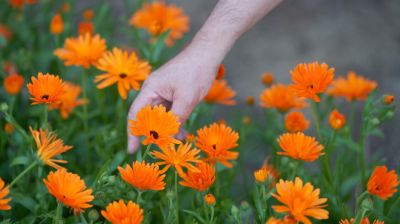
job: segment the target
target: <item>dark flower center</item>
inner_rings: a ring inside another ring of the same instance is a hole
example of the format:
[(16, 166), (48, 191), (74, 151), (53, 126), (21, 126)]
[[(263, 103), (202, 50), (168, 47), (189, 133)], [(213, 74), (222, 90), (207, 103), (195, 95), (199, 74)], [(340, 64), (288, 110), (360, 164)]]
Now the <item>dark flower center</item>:
[(215, 151), (216, 149), (216, 144), (213, 144), (212, 147)]
[(127, 74), (123, 73), (121, 73), (120, 72), (119, 77), (123, 79), (127, 77)]
[(155, 131), (151, 130), (150, 133), (150, 137), (151, 135), (154, 139), (158, 139), (159, 138), (159, 134)]
[(42, 98), (41, 99), (49, 100), (47, 99), (49, 99), (49, 95), (44, 95), (40, 97)]
[(311, 84), (306, 87), (309, 89), (313, 89), (314, 88), (313, 84)]

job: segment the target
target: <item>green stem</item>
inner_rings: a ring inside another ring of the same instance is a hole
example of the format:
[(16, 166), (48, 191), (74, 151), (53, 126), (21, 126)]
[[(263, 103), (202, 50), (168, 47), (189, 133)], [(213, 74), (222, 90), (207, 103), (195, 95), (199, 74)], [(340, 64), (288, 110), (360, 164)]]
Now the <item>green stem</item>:
[(210, 224), (214, 223), (213, 222), (214, 216), (214, 207), (212, 204), (211, 209), (211, 213)]
[(11, 96), (11, 101), (9, 109), (11, 115), (13, 112), (13, 111), (16, 101), (16, 97), (18, 96)]
[(138, 150), (136, 153), (136, 160), (140, 162), (144, 161), (143, 160), (142, 155), (142, 146), (140, 146), (139, 145)]
[(312, 108), (312, 112), (315, 125), (317, 134), (318, 136), (319, 141), (322, 143), (323, 141), (320, 129), (320, 127), (318, 115), (318, 111), (317, 104), (315, 102), (311, 102)]
[[(82, 91), (82, 95), (84, 99), (88, 100), (87, 97), (87, 79), (88, 73), (86, 69), (85, 69), (83, 73), (82, 75), (81, 73), (81, 79)], [(88, 133), (88, 109), (87, 104), (89, 103), (85, 103), (83, 106), (83, 112), (82, 116), (84, 127), (85, 134), (86, 133)]]
[(48, 127), (48, 106), (46, 105), (44, 105), (44, 115), (43, 122), (43, 126), (46, 130)]
[(175, 198), (176, 204), (175, 202), (176, 209), (175, 207), (176, 212), (176, 216), (177, 222), (179, 224), (179, 204), (178, 189), (178, 175), (176, 169), (175, 172), (175, 188), (174, 186), (175, 192)]
[(137, 198), (137, 203), (140, 204), (141, 198), (141, 196), (143, 192), (139, 190), (138, 189)]
[(296, 177), (296, 173), (298, 170), (299, 165), (300, 161), (294, 161), (294, 165), (291, 177), (291, 181), (292, 180)]
[(57, 206), (55, 215), (53, 219), (53, 223), (56, 224), (63, 224), (62, 213), (62, 207), (63, 209), (61, 202), (57, 201)]
[(353, 127), (354, 123), (354, 116), (356, 107), (355, 106), (355, 102), (351, 101), (350, 104), (350, 112), (348, 125), (349, 129), (349, 136), (351, 139), (353, 135), (352, 134)]
[(86, 219), (83, 214), (82, 212), (80, 215), (81, 220), (84, 224), (88, 224), (87, 220)]
[(144, 153), (142, 160), (145, 161), (145, 159), (149, 153), (150, 149), (152, 145), (153, 144), (148, 144)]
[(10, 188), (14, 185), (26, 174), (31, 170), (37, 165), (39, 164), (39, 161), (38, 160), (34, 162), (23, 171), (15, 178), (14, 179), (9, 185)]
[(365, 190), (366, 188), (365, 183), (366, 185), (366, 172), (365, 149), (365, 133), (364, 135), (363, 130), (361, 130), (361, 136), (359, 144), (360, 146), (360, 157), (361, 171), (362, 189)]

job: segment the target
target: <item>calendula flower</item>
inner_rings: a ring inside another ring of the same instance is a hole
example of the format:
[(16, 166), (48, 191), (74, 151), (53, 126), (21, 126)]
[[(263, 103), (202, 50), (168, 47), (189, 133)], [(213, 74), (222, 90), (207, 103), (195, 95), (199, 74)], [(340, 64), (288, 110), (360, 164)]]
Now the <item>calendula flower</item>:
[(6, 76), (4, 80), (3, 85), (5, 92), (9, 94), (10, 95), (17, 95), (20, 91), (23, 85), (24, 81), (24, 80), (23, 76), (13, 73), (13, 74)]
[(55, 35), (57, 35), (63, 32), (64, 27), (64, 23), (62, 18), (60, 14), (56, 13), (53, 17), (50, 24), (50, 32)]
[(339, 77), (332, 82), (332, 86), (329, 89), (327, 93), (335, 97), (343, 97), (349, 101), (359, 100), (363, 100), (367, 99), (368, 95), (377, 87), (377, 82), (367, 79), (362, 76), (358, 76), (354, 71), (348, 71), (347, 78)]
[(65, 119), (69, 117), (69, 115), (73, 110), (73, 109), (78, 106), (83, 105), (88, 102), (87, 101), (86, 99), (78, 99), (78, 98), (82, 91), (81, 87), (78, 85), (72, 84), (74, 83), (65, 82), (65, 92), (61, 97), (59, 102), (54, 103), (50, 104), (50, 109), (59, 109), (60, 111), (61, 117)]
[(318, 95), (324, 92), (329, 84), (331, 83), (334, 77), (334, 68), (329, 68), (327, 64), (324, 63), (320, 64), (317, 61), (312, 63), (302, 64), (298, 64), (295, 69), (290, 71), (293, 83), (292, 88), (295, 92), (297, 96), (309, 98), (316, 102), (320, 102), (320, 99)]
[(284, 219), (280, 220), (282, 219), (277, 219), (273, 217), (269, 218), (266, 223), (267, 224), (295, 224), (297, 223), (296, 220), (295, 220), (289, 216), (285, 216)]
[(163, 161), (157, 163), (157, 165), (165, 165), (162, 172), (165, 172), (168, 168), (172, 166), (176, 169), (178, 173), (183, 173), (183, 167), (194, 172), (200, 172), (193, 164), (201, 162), (199, 154), (201, 151), (194, 148), (193, 149), (191, 143), (179, 144), (177, 149), (175, 149), (175, 145), (172, 144), (165, 148), (161, 148), (161, 152), (159, 151), (153, 151), (151, 154), (156, 158), (157, 158)]
[(204, 197), (204, 200), (207, 205), (211, 206), (215, 205), (216, 201), (215, 196), (213, 194), (209, 193), (210, 194), (206, 194)]
[(293, 133), (298, 132), (302, 132), (309, 128), (309, 121), (304, 117), (303, 113), (299, 112), (291, 112), (287, 114), (285, 118), (285, 127), (287, 131)]
[(143, 209), (137, 204), (129, 200), (127, 204), (126, 205), (122, 199), (121, 200), (112, 202), (107, 205), (106, 210), (102, 210), (101, 213), (104, 218), (110, 222), (114, 224), (141, 224), (143, 220)]
[(83, 180), (82, 181), (79, 175), (68, 172), (66, 169), (60, 169), (54, 172), (50, 172), (46, 179), (42, 179), (47, 188), (50, 194), (51, 194), (60, 202), (66, 206), (72, 208), (75, 214), (82, 213), (84, 209), (92, 207), (90, 203), (94, 198), (92, 194), (92, 190), (87, 188)]
[(83, 21), (78, 24), (78, 34), (82, 36), (86, 35), (87, 33), (91, 35), (95, 34), (94, 33), (94, 27), (92, 22)]
[(254, 97), (252, 96), (247, 96), (246, 99), (246, 104), (249, 106), (253, 106), (255, 102)]
[(384, 95), (384, 100), (383, 98), (384, 104), (389, 105), (393, 103), (395, 98), (393, 95)]
[[(340, 220), (339, 224), (353, 224), (355, 223), (355, 219), (353, 218), (349, 219), (351, 220), (347, 219), (344, 219)], [(360, 223), (361, 224), (370, 224), (370, 222), (368, 218), (363, 218)], [(384, 221), (374, 220), (373, 224), (384, 224)]]
[(129, 54), (128, 52), (120, 50), (121, 49), (114, 48), (112, 52), (106, 52), (96, 65), (98, 69), (105, 72), (105, 74), (97, 75), (94, 81), (100, 83), (96, 86), (101, 89), (117, 83), (118, 87), (118, 91), (120, 95), (123, 99), (127, 99), (127, 92), (132, 89), (138, 90), (141, 82), (145, 80), (148, 76), (150, 74), (151, 68), (147, 62), (139, 59), (137, 55), (133, 52)]
[(11, 134), (14, 130), (14, 126), (10, 123), (6, 123), (4, 126), (4, 130), (7, 134)]
[(73, 37), (66, 39), (63, 48), (59, 48), (54, 51), (54, 54), (64, 61), (65, 66), (83, 66), (84, 68), (88, 68), (96, 63), (100, 58), (106, 50), (106, 44), (105, 40), (98, 35), (91, 35), (88, 33), (75, 38)]
[(204, 152), (207, 156), (209, 161), (213, 163), (217, 161), (221, 163), (227, 167), (233, 167), (229, 160), (236, 160), (240, 153), (229, 150), (238, 146), (239, 134), (224, 124), (213, 123), (209, 127), (205, 127), (197, 131), (196, 146)]
[(390, 170), (389, 172), (386, 166), (377, 166), (370, 177), (367, 186), (368, 192), (373, 195), (377, 196), (383, 200), (385, 200), (392, 196), (393, 194), (397, 192), (397, 188), (399, 184), (398, 176), (397, 175), (395, 171), (396, 170)]
[(220, 64), (217, 71), (216, 78), (214, 79), (219, 80), (220, 80), (224, 78), (225, 74), (225, 66), (222, 64)]
[(329, 123), (332, 129), (336, 130), (340, 129), (345, 125), (346, 121), (346, 117), (337, 110), (335, 109), (330, 113), (329, 118)]
[(236, 95), (236, 92), (227, 84), (226, 80), (215, 80), (204, 99), (206, 103), (216, 103), (226, 105), (236, 105), (236, 101), (232, 98)]
[(154, 164), (147, 163), (147, 165), (143, 160), (142, 162), (134, 161), (131, 166), (127, 164), (125, 169), (118, 167), (118, 169), (122, 179), (134, 187), (142, 191), (149, 190), (159, 191), (165, 189), (165, 181), (164, 183), (165, 174), (159, 169), (158, 165)]
[(314, 189), (313, 185), (306, 183), (303, 187), (303, 182), (300, 178), (296, 177), (294, 182), (281, 180), (276, 185), (276, 194), (271, 195), (284, 205), (276, 205), (271, 207), (277, 212), (287, 213), (293, 218), (297, 221), (307, 224), (312, 224), (309, 217), (320, 220), (324, 219), (328, 219), (329, 213), (324, 207), (326, 207), (327, 198), (319, 198), (320, 193), (320, 189)]
[(138, 28), (145, 29), (152, 35), (156, 37), (165, 32), (168, 31), (170, 32), (165, 42), (170, 47), (174, 42), (174, 40), (180, 39), (183, 35), (183, 34), (189, 30), (189, 18), (185, 14), (182, 8), (176, 6), (172, 4), (167, 5), (164, 1), (155, 1), (150, 3), (145, 3), (142, 8), (137, 11), (131, 18), (129, 22), (133, 26)]
[(256, 181), (257, 182), (262, 183), (266, 181), (268, 177), (268, 173), (266, 169), (261, 168), (257, 170), (253, 172), (253, 174)]
[(37, 78), (32, 76), (31, 79), (31, 83), (26, 84), (31, 97), (32, 105), (41, 104), (50, 104), (60, 102), (61, 96), (66, 92), (64, 83), (60, 77), (48, 73), (44, 74), (39, 72)]
[(273, 166), (268, 164), (267, 161), (264, 161), (262, 167), (254, 172), (253, 174), (255, 178), (256, 181), (261, 183), (266, 181), (268, 177), (269, 178), (273, 178), (272, 179), (275, 184), (275, 181), (279, 178), (280, 174), (279, 173)]
[(180, 123), (177, 116), (172, 113), (172, 111), (167, 112), (165, 107), (161, 105), (155, 106), (152, 109), (150, 105), (145, 106), (147, 107), (141, 109), (136, 116), (136, 120), (130, 120), (130, 131), (132, 135), (139, 136), (145, 136), (145, 138), (142, 143), (142, 144), (146, 145), (151, 144), (156, 144), (161, 148), (165, 148), (171, 144), (178, 144), (181, 142), (172, 137), (177, 134), (179, 130)]
[(192, 188), (198, 191), (204, 191), (206, 190), (214, 183), (215, 179), (215, 171), (214, 167), (209, 164), (204, 162), (199, 162), (201, 163), (197, 163), (196, 167), (201, 172), (193, 172), (189, 170), (187, 173), (180, 174), (180, 175), (183, 180), (184, 181), (180, 181), (180, 184), (187, 187)]
[(11, 208), (12, 207), (8, 204), (11, 200), (11, 198), (7, 198), (9, 193), (9, 187), (4, 185), (6, 184), (4, 182), (0, 177), (0, 210), (10, 210)]
[(94, 16), (94, 13), (92, 9), (86, 9), (83, 13), (83, 18), (86, 20), (92, 20)]
[(272, 108), (284, 113), (291, 109), (300, 109), (306, 107), (307, 105), (303, 98), (297, 97), (293, 91), (287, 86), (280, 84), (276, 84), (268, 88), (263, 91), (260, 96), (260, 105), (263, 107), (268, 108)]
[(264, 72), (262, 76), (262, 80), (261, 78), (262, 83), (266, 86), (268, 86), (272, 85), (274, 81), (274, 77), (272, 73), (268, 72)]
[(5, 25), (0, 23), (0, 36), (1, 36), (5, 37), (3, 38), (9, 41), (11, 39), (12, 35), (12, 33), (8, 26)]
[(277, 152), (277, 154), (282, 155), (288, 156), (294, 159), (301, 160), (308, 162), (311, 162), (315, 160), (320, 156), (324, 154), (323, 151), (324, 147), (313, 137), (307, 136), (303, 133), (299, 132), (297, 133), (286, 133), (280, 136), (279, 136), (277, 140), (283, 152)]
[(35, 141), (37, 148), (37, 154), (40, 159), (43, 163), (52, 167), (56, 169), (64, 168), (57, 164), (60, 163), (67, 163), (66, 160), (55, 159), (53, 158), (71, 149), (73, 147), (64, 145), (62, 140), (57, 138), (56, 134), (47, 130), (39, 129), (39, 131), (35, 130), (30, 127), (31, 133)]
[(23, 7), (25, 2), (25, 0), (10, 0), (8, 1), (11, 6), (16, 9), (19, 9)]

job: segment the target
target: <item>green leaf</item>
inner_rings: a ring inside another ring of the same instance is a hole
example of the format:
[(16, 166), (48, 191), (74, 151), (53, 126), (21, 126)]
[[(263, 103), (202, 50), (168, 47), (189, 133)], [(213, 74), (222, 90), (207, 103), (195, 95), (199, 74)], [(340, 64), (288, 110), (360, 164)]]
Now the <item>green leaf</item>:
[(18, 157), (14, 158), (10, 164), (10, 166), (22, 165), (26, 165), (31, 161), (28, 157), (24, 156), (16, 156)]
[(151, 64), (156, 64), (158, 61), (160, 57), (162, 51), (165, 46), (165, 41), (169, 34), (170, 34), (170, 30), (168, 30), (160, 35), (157, 40), (156, 43), (151, 46), (151, 51), (152, 53), (151, 58), (150, 60)]
[(184, 210), (184, 212), (189, 214), (192, 215), (202, 223), (206, 223), (206, 222), (198, 213), (188, 210)]

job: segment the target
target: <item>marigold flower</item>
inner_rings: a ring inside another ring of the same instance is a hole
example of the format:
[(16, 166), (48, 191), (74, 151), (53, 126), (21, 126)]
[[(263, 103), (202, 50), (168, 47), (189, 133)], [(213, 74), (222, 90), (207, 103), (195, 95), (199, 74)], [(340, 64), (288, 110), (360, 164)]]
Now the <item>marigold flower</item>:
[(58, 139), (56, 134), (47, 130), (39, 129), (39, 131), (35, 130), (30, 127), (31, 133), (35, 141), (37, 148), (37, 154), (40, 159), (43, 163), (52, 167), (56, 169), (60, 169), (64, 168), (57, 164), (60, 163), (67, 163), (67, 160), (53, 159), (53, 158), (71, 149), (73, 146), (66, 146), (61, 139)]
[(207, 194), (204, 196), (204, 200), (207, 205), (212, 206), (216, 203), (216, 200), (214, 195), (210, 193), (208, 194)]
[(50, 109), (59, 109), (60, 111), (61, 117), (64, 119), (68, 118), (70, 113), (72, 112), (75, 107), (86, 104), (88, 100), (84, 99), (78, 99), (78, 98), (82, 91), (81, 87), (78, 85), (72, 84), (74, 83), (65, 82), (64, 84), (65, 88), (65, 92), (61, 97), (59, 102), (54, 103), (50, 104)]
[(54, 51), (54, 54), (64, 61), (65, 66), (83, 66), (84, 68), (88, 68), (97, 62), (106, 50), (106, 44), (105, 40), (98, 35), (91, 35), (88, 33), (75, 38), (74, 37), (65, 39), (64, 48), (59, 48)]
[(65, 92), (65, 88), (64, 83), (60, 77), (48, 73), (44, 74), (39, 72), (37, 78), (33, 76), (31, 78), (32, 83), (28, 83), (27, 86), (29, 92), (31, 96), (32, 105), (41, 104), (47, 104), (56, 103), (60, 101), (61, 97)]
[(214, 79), (219, 80), (220, 80), (224, 78), (225, 74), (225, 66), (222, 64), (220, 64), (218, 68), (216, 78)]
[(78, 24), (78, 34), (82, 36), (86, 35), (87, 32), (89, 34), (92, 35), (94, 34), (94, 27), (92, 22), (89, 22), (83, 21)]
[(268, 177), (268, 173), (266, 169), (261, 168), (253, 172), (254, 175), (254, 179), (255, 177), (256, 182), (262, 183), (266, 181)]
[(136, 120), (130, 120), (130, 131), (132, 135), (139, 136), (143, 136), (147, 137), (141, 143), (145, 145), (152, 144), (156, 144), (161, 148), (165, 148), (171, 144), (178, 144), (181, 142), (176, 139), (172, 137), (177, 134), (179, 130), (180, 123), (177, 116), (171, 111), (167, 112), (165, 107), (162, 105), (154, 106), (152, 109), (150, 105), (145, 106), (147, 107), (141, 109), (136, 116)]
[(309, 218), (310, 217), (320, 220), (323, 219), (328, 219), (329, 212), (323, 208), (326, 207), (327, 198), (320, 198), (320, 189), (314, 189), (313, 185), (307, 182), (303, 187), (303, 182), (300, 178), (296, 177), (294, 182), (281, 180), (276, 185), (276, 189), (277, 193), (271, 195), (284, 205), (276, 205), (271, 207), (277, 212), (282, 212), (287, 213), (297, 221), (302, 222), (306, 224), (312, 224)]
[(101, 213), (103, 217), (107, 220), (112, 223), (119, 224), (141, 224), (143, 220), (143, 209), (141, 209), (139, 205), (129, 200), (127, 204), (126, 205), (122, 199), (121, 200), (112, 202), (107, 205), (106, 210), (102, 210)]
[[(351, 220), (347, 219), (344, 219), (340, 220), (339, 224), (353, 224), (355, 223), (355, 219), (353, 218), (349, 219)], [(370, 222), (368, 218), (363, 218), (360, 223), (361, 224), (370, 224)], [(384, 224), (384, 221), (374, 220), (373, 224)]]
[(266, 86), (268, 86), (272, 85), (274, 81), (274, 77), (272, 73), (268, 72), (264, 72), (262, 76), (262, 80), (261, 78), (262, 83)]
[(228, 151), (238, 146), (239, 134), (224, 124), (213, 123), (208, 127), (204, 127), (197, 131), (196, 146), (204, 152), (212, 163), (214, 163), (217, 161), (221, 163), (225, 166), (230, 168), (233, 165), (227, 160), (235, 160), (239, 156), (239, 152)]
[(215, 80), (204, 99), (206, 103), (216, 103), (226, 105), (236, 105), (236, 101), (232, 98), (236, 95), (236, 92), (227, 84), (226, 80)]
[(297, 133), (286, 133), (280, 136), (279, 136), (277, 140), (283, 152), (279, 152), (276, 154), (288, 156), (294, 159), (301, 160), (308, 162), (311, 162), (315, 160), (320, 156), (324, 154), (323, 151), (324, 147), (313, 137), (307, 136), (303, 133), (299, 132)]
[(0, 36), (2, 36), (5, 38), (3, 39), (10, 40), (12, 36), (12, 33), (8, 26), (5, 25), (0, 23)]
[(200, 172), (193, 164), (201, 162), (199, 154), (200, 150), (194, 149), (190, 143), (185, 144), (179, 144), (177, 149), (175, 149), (175, 145), (172, 144), (165, 148), (161, 148), (161, 152), (159, 151), (153, 151), (151, 154), (156, 158), (157, 158), (163, 161), (157, 163), (157, 165), (165, 165), (162, 171), (163, 172), (167, 171), (172, 165), (176, 169), (178, 173), (183, 173), (183, 167), (194, 172)]
[(246, 100), (246, 104), (249, 106), (253, 106), (255, 102), (254, 97), (252, 96), (247, 96)]
[(151, 70), (151, 68), (148, 63), (148, 62), (140, 60), (137, 55), (133, 51), (130, 55), (128, 52), (120, 50), (121, 49), (114, 48), (112, 52), (106, 52), (96, 65), (99, 70), (106, 72), (106, 73), (96, 76), (95, 81), (100, 83), (96, 87), (101, 89), (109, 86), (115, 83), (119, 84), (118, 85), (118, 91), (120, 95), (123, 99), (127, 99), (127, 92), (131, 89), (138, 90), (141, 82), (145, 80), (148, 76)]
[(92, 194), (92, 190), (86, 188), (85, 182), (77, 175), (69, 172), (65, 169), (60, 169), (54, 172), (50, 172), (46, 179), (42, 179), (47, 188), (50, 194), (51, 194), (60, 202), (66, 206), (72, 208), (75, 214), (82, 213), (84, 209), (92, 207), (90, 203), (94, 198)]
[(22, 8), (24, 6), (25, 0), (9, 0), (9, 3), (13, 8), (18, 9)]
[(389, 105), (393, 103), (395, 98), (393, 95), (384, 95), (384, 100), (383, 100), (386, 105)]
[(4, 126), (4, 130), (7, 134), (11, 134), (14, 130), (14, 126), (10, 123), (6, 123)]
[(296, 220), (295, 220), (288, 216), (285, 216), (283, 220), (277, 219), (273, 217), (269, 218), (266, 223), (267, 224), (295, 224), (297, 223)]
[(12, 74), (7, 76), (6, 76), (4, 80), (3, 85), (5, 92), (9, 94), (10, 95), (15, 95), (19, 93), (23, 85), (24, 81), (24, 77), (15, 73)]
[(83, 13), (83, 18), (86, 20), (92, 20), (94, 16), (94, 13), (92, 9), (86, 9)]
[(398, 177), (395, 171), (396, 170), (390, 170), (389, 172), (386, 166), (377, 166), (370, 177), (367, 186), (368, 192), (373, 195), (377, 196), (383, 200), (385, 200), (392, 196), (396, 191), (397, 193), (397, 187), (399, 183)]
[(131, 18), (129, 22), (132, 25), (138, 28), (145, 29), (153, 36), (157, 36), (169, 30), (170, 32), (165, 42), (169, 46), (173, 45), (174, 41), (181, 38), (185, 32), (189, 31), (189, 18), (185, 14), (182, 8), (176, 6), (172, 4), (167, 5), (164, 1), (156, 1), (151, 3), (145, 3), (142, 8), (135, 13)]
[(50, 32), (55, 35), (57, 35), (63, 32), (64, 27), (64, 23), (60, 14), (56, 13), (53, 17), (50, 24)]
[(6, 184), (4, 182), (0, 177), (0, 210), (10, 210), (11, 208), (12, 207), (8, 204), (11, 200), (11, 198), (5, 198), (8, 196), (9, 192), (9, 187), (4, 185)]
[(306, 107), (307, 105), (303, 98), (297, 97), (291, 89), (287, 86), (280, 84), (276, 84), (268, 88), (263, 91), (260, 96), (260, 104), (262, 107), (269, 108), (273, 108), (279, 111), (280, 112), (286, 112), (291, 109), (300, 109)]
[(183, 186), (187, 186), (186, 187), (192, 188), (198, 191), (204, 191), (206, 190), (214, 183), (215, 179), (215, 171), (214, 167), (209, 164), (204, 162), (199, 162), (196, 166), (199, 171), (200, 169), (200, 172), (193, 172), (189, 170), (188, 171), (186, 175), (186, 173), (180, 174), (180, 175), (183, 180), (183, 181), (178, 182)]
[(164, 180), (165, 176), (156, 164), (152, 163), (148, 163), (146, 164), (143, 160), (142, 162), (134, 161), (131, 166), (127, 164), (125, 169), (118, 167), (122, 179), (134, 187), (142, 191), (149, 190), (159, 191), (165, 189), (165, 184)]
[(303, 113), (299, 112), (291, 112), (287, 114), (285, 118), (285, 127), (287, 131), (293, 133), (298, 132), (302, 132), (309, 128), (309, 121), (304, 117)]
[(344, 97), (348, 101), (361, 100), (365, 100), (372, 91), (377, 88), (377, 82), (367, 79), (362, 76), (358, 76), (354, 71), (348, 71), (347, 78), (339, 77), (332, 82), (331, 88), (329, 88), (328, 93), (329, 94), (336, 97)]
[(336, 130), (340, 129), (345, 125), (346, 121), (346, 117), (337, 110), (335, 109), (330, 113), (329, 118), (329, 123), (332, 129)]
[(329, 68), (327, 64), (324, 63), (320, 64), (317, 62), (302, 64), (298, 64), (295, 69), (290, 71), (291, 76), (294, 84), (290, 85), (295, 92), (298, 97), (304, 97), (312, 99), (316, 102), (320, 102), (320, 98), (319, 98), (318, 94), (323, 93), (327, 87), (332, 81), (334, 77), (334, 68)]
[(254, 172), (254, 176), (256, 181), (261, 183), (266, 181), (267, 179), (268, 178), (272, 178), (274, 182), (278, 179), (280, 175), (278, 171), (271, 165), (268, 164), (267, 161), (264, 161), (262, 167)]

